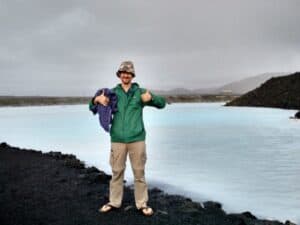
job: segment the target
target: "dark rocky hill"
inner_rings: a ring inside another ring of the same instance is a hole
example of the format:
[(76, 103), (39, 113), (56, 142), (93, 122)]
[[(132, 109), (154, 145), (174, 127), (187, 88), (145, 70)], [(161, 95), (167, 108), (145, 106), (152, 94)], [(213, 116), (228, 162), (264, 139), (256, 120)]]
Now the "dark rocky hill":
[(265, 107), (269, 107), (289, 109), (300, 109), (300, 72), (297, 72), (286, 76), (282, 76), (274, 78), (274, 77), (268, 80), (259, 87), (233, 100), (226, 104), (226, 106), (244, 106)]

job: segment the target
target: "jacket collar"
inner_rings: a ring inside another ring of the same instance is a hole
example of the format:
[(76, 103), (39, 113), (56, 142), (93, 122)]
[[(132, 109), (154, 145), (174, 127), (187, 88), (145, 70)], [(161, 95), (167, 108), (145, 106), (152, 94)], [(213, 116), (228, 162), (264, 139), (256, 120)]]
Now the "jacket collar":
[[(139, 87), (139, 84), (135, 82), (134, 81), (131, 85), (131, 86), (127, 93), (128, 94), (134, 93)], [(122, 86), (123, 85), (119, 84), (118, 83), (117, 88), (121, 90), (125, 93), (126, 93), (122, 87)]]

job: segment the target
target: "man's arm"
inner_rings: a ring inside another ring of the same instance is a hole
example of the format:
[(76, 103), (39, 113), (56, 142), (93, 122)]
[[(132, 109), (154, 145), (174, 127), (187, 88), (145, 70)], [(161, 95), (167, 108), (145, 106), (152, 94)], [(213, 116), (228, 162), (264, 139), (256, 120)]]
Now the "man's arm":
[(166, 101), (162, 96), (156, 95), (152, 93), (147, 90), (146, 91), (144, 90), (142, 95), (141, 96), (142, 101), (144, 105), (151, 106), (155, 107), (160, 109), (165, 107), (166, 103)]
[(89, 110), (93, 112), (94, 114), (97, 113), (97, 104), (101, 104), (102, 105), (107, 106), (109, 102), (109, 98), (105, 96), (103, 90), (101, 95), (96, 95), (90, 100), (89, 105)]

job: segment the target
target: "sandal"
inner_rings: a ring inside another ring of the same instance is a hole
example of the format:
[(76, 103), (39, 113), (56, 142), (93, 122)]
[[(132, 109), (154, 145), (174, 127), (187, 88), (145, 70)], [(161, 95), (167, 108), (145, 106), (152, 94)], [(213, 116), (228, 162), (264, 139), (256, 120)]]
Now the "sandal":
[(104, 205), (99, 209), (99, 212), (104, 213), (106, 213), (115, 209), (117, 209), (117, 208), (108, 203)]
[(152, 216), (153, 214), (154, 213), (152, 208), (148, 206), (144, 207), (143, 207), (138, 210), (143, 214), (141, 215), (148, 216)]

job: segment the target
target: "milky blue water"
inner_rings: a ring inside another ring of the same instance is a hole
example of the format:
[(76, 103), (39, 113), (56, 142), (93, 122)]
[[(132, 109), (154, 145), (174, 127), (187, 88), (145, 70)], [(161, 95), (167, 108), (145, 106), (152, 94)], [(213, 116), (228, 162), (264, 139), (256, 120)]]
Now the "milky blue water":
[[(146, 167), (146, 178), (150, 186), (158, 186), (170, 193), (183, 194), (198, 201), (211, 200), (221, 202), (226, 212), (237, 212), (250, 211), (259, 218), (276, 219), (283, 221), (289, 219), (300, 224), (300, 121), (289, 119), (296, 111), (265, 108), (255, 108), (223, 107), (221, 103), (170, 104), (164, 110), (158, 110), (154, 108), (145, 108), (144, 113), (145, 125), (147, 129), (147, 151), (148, 159)], [(8, 107), (0, 108), (0, 142), (4, 141), (14, 146), (37, 149), (44, 152), (51, 151), (58, 151), (74, 154), (88, 165), (93, 165), (110, 174), (109, 160), (110, 144), (109, 135), (100, 128), (97, 116), (93, 116), (88, 110), (87, 105), (70, 106)], [(130, 166), (128, 162), (126, 173), (127, 184), (132, 183), (132, 175)]]

